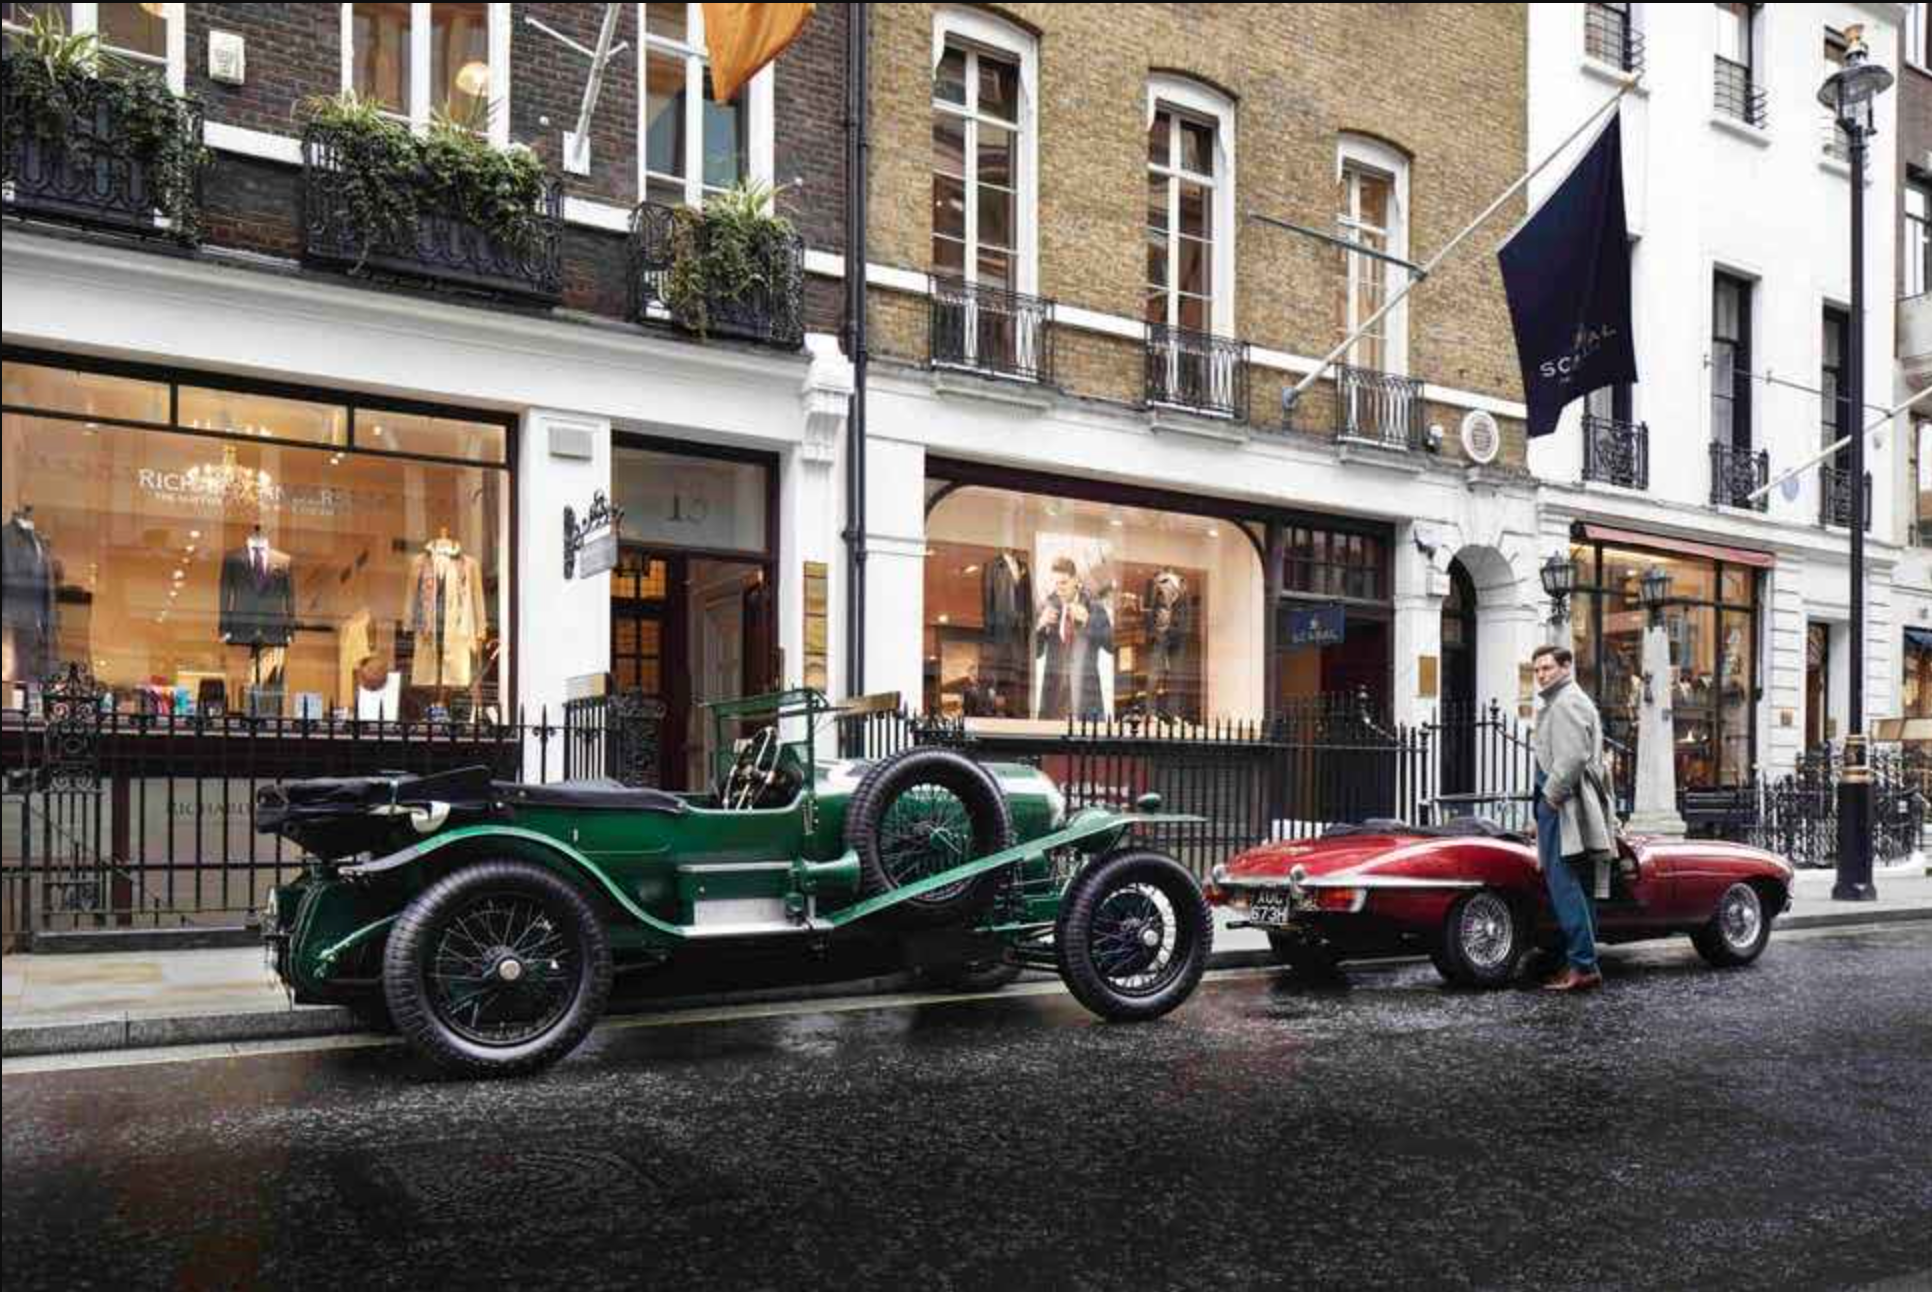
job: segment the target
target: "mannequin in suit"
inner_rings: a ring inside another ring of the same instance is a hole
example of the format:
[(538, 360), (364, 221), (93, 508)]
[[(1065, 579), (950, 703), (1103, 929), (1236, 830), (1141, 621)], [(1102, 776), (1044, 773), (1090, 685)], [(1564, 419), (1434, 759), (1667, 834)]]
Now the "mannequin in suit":
[(4, 634), (5, 677), (38, 683), (53, 669), (56, 620), (55, 597), (57, 570), (49, 543), (34, 523), (31, 506), (21, 506), (0, 530), (0, 566), (4, 571), (0, 613), (0, 634)]
[(409, 684), (446, 690), (467, 688), (471, 684), (476, 654), (487, 635), (486, 607), (479, 561), (465, 553), (444, 528), (413, 560), (407, 585), (406, 626), (416, 635)]
[(982, 573), (982, 626), (984, 647), (978, 680), (997, 710), (1018, 715), (1026, 711), (1026, 684), (1030, 671), (1028, 640), (1032, 628), (1033, 604), (1030, 571), (1023, 556), (1007, 549), (985, 563)]
[(295, 630), (295, 597), (290, 556), (273, 548), (257, 526), (243, 546), (223, 556), (220, 576), (218, 629), (223, 642), (250, 649), (250, 662), (245, 684), (251, 713), (281, 713), (281, 689), (287, 649)]

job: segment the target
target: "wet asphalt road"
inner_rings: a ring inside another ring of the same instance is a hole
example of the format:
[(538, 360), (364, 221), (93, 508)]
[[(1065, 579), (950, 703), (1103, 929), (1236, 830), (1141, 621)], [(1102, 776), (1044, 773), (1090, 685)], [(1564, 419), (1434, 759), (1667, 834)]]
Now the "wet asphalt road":
[(4, 1080), (4, 1270), (7, 1288), (252, 1286), (1053, 1287), (1804, 1288), (1932, 1286), (1932, 923), (1780, 936), (1755, 969), (1717, 973), (1679, 942), (1607, 952), (1608, 991), (1593, 998), (1446, 991), (1426, 965), (1357, 970), (1345, 987), (1307, 987), (1265, 972), (1218, 978), (1166, 1022), (1102, 1026), (1048, 983), (989, 998), (916, 1005), (800, 1006), (737, 1019), (610, 1026), (548, 1075), (508, 1084), (436, 1083), (392, 1046), (8, 1074)]

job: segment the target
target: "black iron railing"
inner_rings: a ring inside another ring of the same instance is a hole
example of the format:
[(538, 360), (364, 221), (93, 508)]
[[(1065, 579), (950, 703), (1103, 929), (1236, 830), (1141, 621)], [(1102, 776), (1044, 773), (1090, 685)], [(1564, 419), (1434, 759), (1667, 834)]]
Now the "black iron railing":
[(1591, 3), (1585, 6), (1586, 31), (1586, 53), (1591, 57), (1629, 73), (1641, 74), (1644, 64), (1644, 37), (1632, 21), (1629, 5)]
[(1711, 443), (1710, 448), (1711, 476), (1710, 502), (1715, 506), (1728, 506), (1768, 511), (1768, 495), (1761, 495), (1752, 501), (1750, 495), (1769, 481), (1768, 451), (1753, 451), (1719, 443)]
[(4, 830), (0, 830), (0, 933), (10, 940), (24, 934), (109, 928), (239, 925), (259, 907), (267, 889), (295, 872), (303, 858), (291, 843), (255, 830), (256, 790), (275, 781), (308, 777), (438, 772), (482, 764), (496, 779), (537, 781), (621, 773), (632, 741), (574, 711), (512, 722), (470, 721), (304, 720), (233, 715), (184, 717), (100, 712), (100, 690), (81, 674), (46, 689), (44, 702), (33, 711), (0, 711), (0, 764), (4, 764)]
[(1624, 421), (1587, 414), (1583, 418), (1583, 479), (1641, 490), (1648, 489), (1648, 423)]
[(1761, 129), (1768, 125), (1766, 88), (1756, 81), (1749, 66), (1717, 55), (1715, 59), (1714, 88), (1714, 110), (1719, 114)]
[(1243, 421), (1248, 416), (1250, 347), (1245, 341), (1149, 322), (1145, 347), (1145, 401), (1151, 405), (1165, 405)]
[[(1838, 860), (1838, 799), (1843, 770), (1841, 751), (1835, 747), (1812, 751), (1800, 758), (1790, 775), (1760, 779), (1755, 786), (1756, 817), (1747, 828), (1726, 833), (1806, 867), (1832, 867)], [(1872, 816), (1872, 857), (1880, 864), (1908, 858), (1921, 846), (1927, 821), (1932, 819), (1932, 760), (1920, 753), (1871, 750), (1867, 756), (1871, 782)]]
[[(804, 244), (797, 233), (773, 242), (762, 254), (754, 255), (751, 276), (734, 283), (704, 282), (695, 291), (700, 301), (680, 310), (671, 308), (670, 283), (679, 259), (681, 242), (686, 242), (686, 254), (703, 255), (709, 235), (701, 217), (685, 209), (646, 201), (633, 210), (628, 255), (629, 316), (634, 322), (649, 323), (666, 319), (694, 333), (791, 349), (802, 347), (804, 335)], [(679, 230), (680, 221), (690, 222), (688, 240)]]
[[(1852, 475), (1849, 469), (1841, 469), (1827, 465), (1820, 467), (1820, 494), (1819, 525), (1825, 526), (1850, 527), (1853, 508)], [(1864, 476), (1861, 509), (1863, 528), (1869, 532), (1872, 527), (1872, 475), (1868, 472)]]
[[(193, 241), (195, 228), (162, 217), (169, 197), (161, 191), (161, 179), (140, 154), (122, 123), (114, 96), (97, 91), (98, 82), (84, 82), (71, 89), (72, 114), (57, 136), (47, 134), (28, 119), (16, 79), (16, 54), (0, 58), (0, 190), (6, 212), (146, 236), (169, 236)], [(179, 98), (184, 133), (198, 149), (202, 136), (203, 108), (197, 99)], [(198, 213), (202, 203), (202, 166), (194, 166), (184, 204), (189, 212)]]
[(929, 359), (934, 366), (955, 367), (1032, 382), (1053, 382), (1053, 302), (1039, 297), (940, 276), (929, 277)]
[(406, 236), (370, 239), (355, 218), (356, 191), (368, 171), (358, 153), (369, 145), (353, 132), (313, 122), (303, 135), (302, 248), (305, 261), (388, 278), (402, 279), (508, 300), (551, 305), (561, 298), (562, 184), (553, 177), (547, 180), (529, 238), (515, 240), (481, 228), (453, 210), (427, 209)]
[(1332, 369), (1336, 385), (1336, 433), (1339, 437), (1372, 441), (1388, 447), (1418, 450), (1424, 443), (1425, 411), (1422, 380), (1367, 368), (1336, 363)]

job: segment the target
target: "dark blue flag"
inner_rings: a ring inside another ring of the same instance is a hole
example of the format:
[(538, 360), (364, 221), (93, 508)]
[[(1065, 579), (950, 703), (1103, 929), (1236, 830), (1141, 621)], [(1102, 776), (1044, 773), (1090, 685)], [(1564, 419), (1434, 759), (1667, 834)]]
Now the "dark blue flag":
[(1499, 258), (1519, 356), (1531, 438), (1552, 432), (1564, 406), (1596, 389), (1638, 380), (1632, 334), (1629, 252), (1623, 188), (1619, 110), (1564, 181), (1502, 247)]

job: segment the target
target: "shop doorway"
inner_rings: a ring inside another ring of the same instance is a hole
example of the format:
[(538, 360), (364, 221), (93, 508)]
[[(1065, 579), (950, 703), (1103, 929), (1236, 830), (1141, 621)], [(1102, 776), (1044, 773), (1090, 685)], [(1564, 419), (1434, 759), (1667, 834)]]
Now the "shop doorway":
[(1450, 590), (1441, 610), (1441, 705), (1444, 740), (1441, 769), (1443, 793), (1470, 793), (1476, 791), (1475, 774), (1477, 681), (1478, 595), (1472, 575), (1459, 558), (1449, 566)]
[(775, 469), (768, 455), (711, 451), (698, 455), (638, 437), (622, 436), (614, 451), (613, 485), (623, 515), (618, 564), (611, 577), (611, 671), (614, 688), (662, 703), (656, 763), (659, 785), (668, 789), (698, 790), (707, 786), (717, 751), (705, 704), (773, 690), (778, 680), (776, 563), (769, 539)]
[(1835, 733), (1835, 726), (1830, 713), (1831, 676), (1831, 629), (1828, 623), (1809, 621), (1806, 630), (1806, 669), (1805, 750), (1811, 751), (1827, 743)]
[(1281, 648), (1276, 697), (1278, 712), (1291, 713), (1319, 697), (1367, 697), (1373, 711), (1386, 717), (1392, 666), (1390, 621), (1374, 607), (1349, 607), (1344, 614), (1341, 640), (1319, 645), (1295, 645), (1296, 616), (1314, 604), (1284, 597), (1279, 622)]

